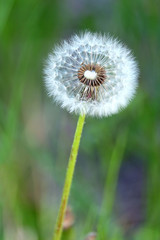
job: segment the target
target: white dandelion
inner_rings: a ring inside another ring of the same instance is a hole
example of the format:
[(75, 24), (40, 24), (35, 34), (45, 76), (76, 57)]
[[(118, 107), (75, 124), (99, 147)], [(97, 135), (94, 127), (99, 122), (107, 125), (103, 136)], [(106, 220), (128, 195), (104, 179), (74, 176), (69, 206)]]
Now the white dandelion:
[(134, 95), (137, 85), (138, 70), (136, 62), (130, 51), (122, 44), (118, 41), (108, 36), (89, 32), (79, 35), (74, 35), (69, 41), (65, 41), (60, 45), (55, 47), (53, 51), (48, 58), (45, 69), (45, 81), (48, 92), (61, 106), (71, 112), (82, 115), (84, 114), (92, 116), (99, 116), (99, 117), (111, 115), (118, 112), (121, 109), (127, 106), (127, 105)]

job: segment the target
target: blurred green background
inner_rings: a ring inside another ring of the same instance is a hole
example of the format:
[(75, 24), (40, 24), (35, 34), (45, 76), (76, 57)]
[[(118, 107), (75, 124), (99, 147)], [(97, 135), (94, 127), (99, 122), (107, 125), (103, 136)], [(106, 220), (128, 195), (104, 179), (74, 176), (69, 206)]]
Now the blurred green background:
[(92, 31), (109, 33), (120, 39), (132, 49), (140, 67), (139, 87), (135, 97), (128, 107), (118, 114), (104, 119), (87, 118), (81, 143), (69, 204), (74, 215), (74, 226), (64, 232), (63, 240), (83, 240), (88, 233), (92, 231), (98, 232), (97, 239), (106, 240), (160, 240), (160, 234), (160, 131), (160, 111), (159, 107), (160, 97), (160, 73), (159, 69), (160, 31), (160, 1), (142, 0), (66, 0), (62, 1), (54, 0), (0, 0), (0, 7), (0, 240), (47, 240), (51, 239), (59, 205), (67, 164), (77, 120), (77, 116), (69, 114), (54, 103), (47, 95), (43, 81), (43, 70), (44, 62), (55, 43), (85, 29)]

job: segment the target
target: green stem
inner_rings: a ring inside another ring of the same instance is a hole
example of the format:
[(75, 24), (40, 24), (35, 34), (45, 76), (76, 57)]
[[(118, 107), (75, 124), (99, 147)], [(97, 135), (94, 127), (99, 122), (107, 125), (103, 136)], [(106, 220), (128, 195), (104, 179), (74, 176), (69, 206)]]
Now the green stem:
[(70, 155), (69, 160), (66, 176), (65, 181), (64, 187), (62, 195), (61, 202), (58, 215), (54, 233), (53, 240), (59, 240), (61, 239), (63, 224), (64, 217), (66, 209), (69, 196), (72, 182), (75, 166), (78, 152), (80, 141), (80, 140), (82, 133), (85, 117), (85, 115), (81, 116), (80, 114), (74, 138)]

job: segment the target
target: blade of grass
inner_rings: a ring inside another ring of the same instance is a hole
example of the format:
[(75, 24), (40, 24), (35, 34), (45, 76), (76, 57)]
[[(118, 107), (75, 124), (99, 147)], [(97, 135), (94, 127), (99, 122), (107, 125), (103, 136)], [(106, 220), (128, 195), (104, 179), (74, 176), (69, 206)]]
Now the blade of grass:
[(107, 172), (106, 183), (105, 182), (104, 193), (100, 212), (100, 216), (98, 224), (98, 239), (104, 240), (102, 239), (107, 239), (110, 231), (110, 224), (112, 217), (112, 212), (115, 199), (116, 188), (117, 184), (118, 175), (120, 167), (122, 161), (127, 140), (127, 131), (119, 135), (116, 142), (115, 146), (113, 150), (109, 165)]

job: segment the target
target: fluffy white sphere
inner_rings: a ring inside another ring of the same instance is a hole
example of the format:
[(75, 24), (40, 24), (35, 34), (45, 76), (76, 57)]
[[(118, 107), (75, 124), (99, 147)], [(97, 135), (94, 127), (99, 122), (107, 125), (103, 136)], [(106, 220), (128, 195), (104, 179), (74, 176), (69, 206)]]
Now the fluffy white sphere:
[(65, 41), (60, 45), (55, 47), (53, 51), (49, 56), (45, 68), (45, 82), (49, 95), (53, 97), (62, 107), (70, 111), (79, 114), (86, 114), (92, 116), (107, 116), (116, 113), (127, 105), (134, 95), (137, 85), (138, 70), (136, 62), (130, 51), (118, 41), (104, 35), (89, 32), (79, 35), (74, 35), (69, 41)]

